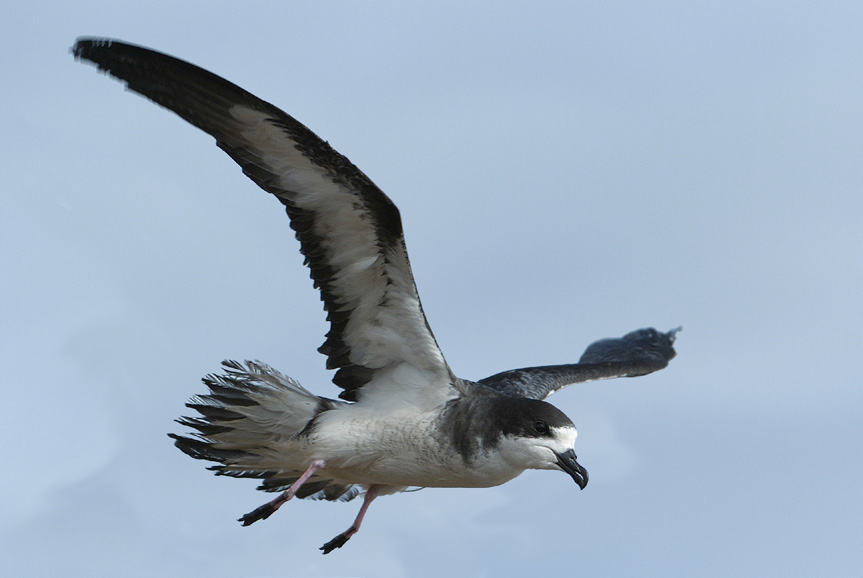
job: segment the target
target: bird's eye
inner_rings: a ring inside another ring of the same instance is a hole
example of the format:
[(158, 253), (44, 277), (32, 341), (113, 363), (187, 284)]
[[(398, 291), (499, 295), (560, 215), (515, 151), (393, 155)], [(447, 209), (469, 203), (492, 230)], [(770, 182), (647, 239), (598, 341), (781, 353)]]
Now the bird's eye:
[(536, 421), (533, 425), (534, 429), (537, 433), (544, 434), (548, 432), (549, 428), (547, 423), (543, 421)]

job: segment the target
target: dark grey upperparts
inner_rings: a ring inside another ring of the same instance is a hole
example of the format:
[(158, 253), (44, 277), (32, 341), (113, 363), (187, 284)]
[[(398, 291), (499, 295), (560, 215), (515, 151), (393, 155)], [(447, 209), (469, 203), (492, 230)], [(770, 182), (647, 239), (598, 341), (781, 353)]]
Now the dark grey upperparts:
[(673, 346), (678, 328), (663, 333), (653, 328), (645, 328), (628, 333), (622, 337), (598, 340), (587, 347), (577, 364), (570, 364), (523, 368), (502, 372), (483, 379), (478, 383), (505, 395), (535, 399), (543, 399), (552, 393), (568, 385), (592, 380), (619, 377), (634, 377), (648, 374), (664, 368), (676, 354)]
[(527, 437), (547, 437), (552, 435), (551, 428), (575, 427), (570, 419), (556, 407), (544, 401), (506, 396), (489, 392), (489, 394), (472, 395), (452, 400), (446, 406), (441, 415), (440, 422), (439, 435), (445, 437), (443, 441), (454, 448), (466, 463), (470, 463), (479, 455), (486, 451), (496, 448), (504, 436)]

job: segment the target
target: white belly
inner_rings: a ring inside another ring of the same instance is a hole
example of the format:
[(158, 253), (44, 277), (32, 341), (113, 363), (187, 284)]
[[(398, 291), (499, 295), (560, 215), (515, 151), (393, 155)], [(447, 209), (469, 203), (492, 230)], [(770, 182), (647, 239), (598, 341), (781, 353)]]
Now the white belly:
[(513, 467), (494, 454), (479, 454), (469, 464), (435, 433), (433, 418), (437, 416), (437, 412), (417, 415), (415, 410), (395, 411), (381, 417), (368, 410), (351, 406), (322, 415), (314, 433), (309, 437), (307, 449), (314, 457), (326, 460), (327, 464), (320, 475), (344, 483), (429, 487), (489, 487), (505, 483), (522, 473), (523, 469)]

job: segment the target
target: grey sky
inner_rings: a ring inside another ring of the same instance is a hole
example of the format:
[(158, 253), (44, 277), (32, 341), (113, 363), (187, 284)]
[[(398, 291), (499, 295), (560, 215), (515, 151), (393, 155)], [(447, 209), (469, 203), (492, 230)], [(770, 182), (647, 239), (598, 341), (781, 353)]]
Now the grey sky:
[[(863, 9), (858, 2), (625, 3), (459, 4), (357, 3), (39, 3), (12, 1), (0, 6), (0, 152), (4, 209), (0, 214), (0, 425), (4, 462), (0, 496), (0, 575), (517, 576), (541, 569), (555, 575), (853, 575), (862, 567), (863, 385), (859, 367), (863, 354)], [(266, 522), (243, 529), (234, 519), (267, 500), (252, 481), (217, 478), (174, 448), (165, 434), (222, 358), (261, 358), (321, 395), (337, 395), (317, 348), (326, 330), (324, 314), (280, 205), (253, 185), (209, 137), (73, 59), (67, 50), (79, 35), (112, 36), (167, 52), (218, 73), (293, 115), (357, 164), (399, 205), (425, 311), (451, 367), (462, 377), (477, 378), (515, 367), (574, 361), (589, 342), (645, 326), (684, 327), (670, 368), (645, 378), (582, 384), (550, 398), (579, 426), (578, 454), (592, 481), (582, 493), (564, 473), (530, 472), (502, 487), (482, 490), (426, 490), (376, 500), (360, 533), (343, 549), (323, 558), (316, 547), (349, 525), (359, 505), (292, 501)]]

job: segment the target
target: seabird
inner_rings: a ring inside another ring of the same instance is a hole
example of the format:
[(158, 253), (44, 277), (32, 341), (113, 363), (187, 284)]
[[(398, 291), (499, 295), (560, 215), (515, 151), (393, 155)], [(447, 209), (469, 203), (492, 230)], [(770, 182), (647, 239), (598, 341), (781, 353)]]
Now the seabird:
[(577, 363), (510, 370), (474, 382), (456, 377), (445, 360), (424, 315), (411, 271), (398, 208), (363, 172), (290, 115), (224, 79), (184, 61), (145, 48), (109, 39), (81, 38), (71, 50), (76, 58), (86, 60), (214, 137), (218, 146), (240, 165), (245, 174), (284, 205), (315, 284), (320, 291), (330, 328), (319, 351), (327, 357), (326, 368), (336, 371), (332, 381), (342, 389), (337, 400), (316, 396), (291, 378), (258, 361), (223, 361), (223, 373), (204, 377), (209, 393), (192, 398), (186, 405), (200, 415), (176, 420), (196, 431), (186, 435), (169, 434), (177, 447), (191, 457), (212, 461), (217, 475), (261, 479), (259, 489), (279, 496), (238, 519), (245, 526), (267, 518), (292, 497), (347, 501), (362, 493), (364, 500), (352, 526), (321, 547), (325, 554), (343, 546), (358, 530), (373, 499), (416, 487), (491, 487), (507, 482), (528, 469), (562, 470), (582, 489), (588, 484), (588, 474), (575, 455), (576, 428), (566, 415), (543, 399), (565, 386), (596, 379), (640, 376), (664, 368), (675, 355), (673, 344), (678, 328), (664, 333), (651, 328), (592, 343)]

